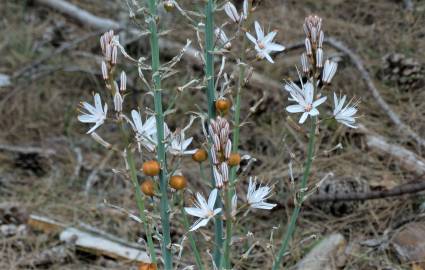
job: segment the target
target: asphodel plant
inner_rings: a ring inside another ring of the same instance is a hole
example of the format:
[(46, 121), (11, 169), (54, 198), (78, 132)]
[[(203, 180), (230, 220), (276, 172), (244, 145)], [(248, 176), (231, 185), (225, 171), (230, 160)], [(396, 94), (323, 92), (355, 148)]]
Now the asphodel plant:
[[(127, 1), (130, 16), (137, 21), (150, 45), (149, 56), (131, 56), (120, 42), (119, 36), (112, 30), (105, 33), (100, 37), (100, 50), (103, 58), (101, 68), (105, 91), (94, 94), (94, 105), (82, 101), (79, 122), (93, 124), (87, 133), (98, 143), (110, 151), (114, 151), (123, 161), (122, 168), (116, 168), (114, 172), (131, 181), (134, 191), (138, 215), (118, 207), (141, 225), (145, 235), (150, 261), (142, 266), (151, 269), (173, 269), (181, 267), (187, 238), (193, 256), (187, 255), (185, 262), (192, 257), (197, 269), (231, 269), (247, 254), (247, 250), (236, 250), (232, 240), (244, 229), (234, 230), (250, 221), (248, 213), (273, 209), (277, 204), (270, 201), (273, 191), (272, 184), (266, 184), (255, 176), (244, 176), (240, 174), (241, 162), (253, 163), (255, 153), (240, 153), (241, 119), (242, 93), (249, 81), (254, 62), (262, 61), (266, 64), (274, 64), (274, 53), (283, 51), (285, 47), (274, 41), (277, 31), (266, 32), (259, 22), (255, 20), (253, 1), (245, 0), (239, 11), (231, 2), (207, 0), (201, 2), (203, 8), (190, 11), (173, 0), (162, 1), (148, 0), (144, 1)], [(286, 229), (274, 260), (273, 269), (280, 269), (282, 257), (288, 248), (303, 201), (309, 194), (309, 178), (316, 147), (315, 138), (320, 130), (321, 114), (318, 107), (326, 101), (331, 88), (331, 82), (337, 70), (337, 63), (329, 59), (324, 62), (322, 19), (316, 16), (309, 16), (304, 23), (306, 52), (301, 55), (301, 71), (298, 84), (288, 80), (282, 88), (287, 91), (291, 105), (286, 107), (287, 112), (301, 114), (298, 125), (310, 125), (303, 177), (296, 191), (296, 206), (287, 226), (280, 226)], [(161, 64), (160, 37), (165, 35), (162, 17), (165, 12), (188, 23), (195, 32), (197, 39), (197, 45), (188, 40), (179, 53), (169, 61)], [(202, 74), (185, 82), (179, 81), (176, 77), (180, 61), (190, 46), (197, 46), (202, 52), (199, 57), (204, 67)], [(175, 118), (180, 121), (172, 132), (167, 125), (168, 118), (176, 114), (174, 107), (181, 95), (176, 95), (175, 88), (179, 92), (200, 90), (206, 96), (206, 105), (194, 100), (198, 112), (193, 108), (182, 108), (186, 113)], [(334, 109), (328, 117), (355, 129), (357, 102), (351, 101), (344, 105), (346, 97), (339, 98), (334, 92)], [(127, 88), (127, 74), (120, 66), (134, 68), (142, 85), (144, 104), (151, 104), (146, 108), (128, 108), (138, 96)], [(117, 125), (120, 134), (119, 139), (112, 143), (99, 134), (104, 125)], [(184, 172), (189, 169), (181, 164), (190, 164), (199, 166), (199, 178), (189, 178)], [(229, 62), (237, 65), (236, 76), (225, 73)], [(177, 85), (172, 89), (163, 88), (163, 80), (172, 80)], [(197, 191), (203, 186), (209, 190), (208, 197)], [(196, 142), (189, 134), (197, 133), (203, 135)], [(164, 104), (164, 96), (171, 97), (172, 103)], [(184, 235), (178, 235), (178, 227), (183, 227)], [(190, 216), (197, 218), (192, 224)], [(236, 192), (245, 189), (243, 195)]]

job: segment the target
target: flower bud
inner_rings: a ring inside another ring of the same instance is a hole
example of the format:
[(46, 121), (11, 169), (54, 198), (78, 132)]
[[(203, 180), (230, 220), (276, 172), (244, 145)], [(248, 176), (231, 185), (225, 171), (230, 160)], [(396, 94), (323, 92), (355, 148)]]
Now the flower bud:
[(323, 83), (328, 84), (330, 84), (332, 79), (334, 76), (337, 70), (337, 66), (338, 66), (337, 62), (332, 61), (330, 60), (326, 60), (324, 66), (322, 74), (322, 79)]
[(122, 109), (123, 99), (120, 93), (118, 92), (120, 91), (116, 91), (116, 92), (113, 99), (114, 103), (114, 108), (116, 112), (122, 112)]
[(102, 76), (104, 80), (108, 80), (109, 76), (108, 73), (108, 69), (106, 64), (105, 61), (102, 61), (101, 65), (102, 75)]
[(316, 52), (316, 67), (318, 68), (322, 68), (323, 66), (323, 52), (322, 48), (318, 48)]
[(312, 48), (311, 43), (309, 38), (306, 38), (305, 41), (306, 54), (309, 56), (313, 55), (312, 54)]
[(224, 10), (227, 15), (234, 23), (238, 23), (240, 19), (240, 17), (237, 11), (235, 6), (230, 2), (227, 2), (224, 6)]
[(111, 64), (115, 65), (116, 63), (117, 65), (117, 57), (118, 51), (117, 46), (113, 46), (112, 50), (111, 59)]
[(125, 72), (123, 71), (122, 70), (120, 77), (120, 91), (124, 91), (126, 90), (127, 82), (127, 77)]
[(310, 66), (306, 53), (302, 53), (301, 58), (301, 64), (303, 73), (308, 74), (310, 71)]
[(229, 158), (231, 154), (232, 147), (232, 143), (231, 140), (228, 140), (225, 146), (225, 149), (224, 154), (226, 159), (230, 159)]
[(213, 169), (213, 173), (215, 181), (216, 187), (220, 189), (221, 188), (223, 187), (223, 179), (216, 166), (214, 166)]
[(324, 39), (324, 32), (322, 31), (320, 31), (318, 43), (318, 48), (322, 48), (323, 43)]
[(229, 171), (228, 166), (226, 162), (222, 162), (220, 166), (221, 175), (222, 175), (223, 182), (228, 182), (229, 176), (228, 178)]

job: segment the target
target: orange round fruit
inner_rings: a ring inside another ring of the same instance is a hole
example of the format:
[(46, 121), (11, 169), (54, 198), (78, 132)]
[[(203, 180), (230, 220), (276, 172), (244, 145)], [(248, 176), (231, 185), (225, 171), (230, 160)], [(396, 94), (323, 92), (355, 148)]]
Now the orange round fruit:
[(170, 179), (169, 183), (171, 187), (177, 190), (179, 190), (183, 189), (187, 187), (187, 181), (185, 177), (180, 175), (173, 175)]
[(150, 180), (145, 180), (141, 185), (141, 189), (144, 194), (151, 197), (155, 195), (155, 186), (154, 181)]
[(215, 104), (216, 110), (220, 112), (221, 113), (227, 113), (231, 106), (231, 101), (229, 99), (222, 97), (215, 102)]
[(241, 161), (241, 157), (239, 153), (234, 153), (230, 154), (230, 155), (228, 159), (228, 164), (231, 166), (235, 166), (239, 165)]
[(202, 162), (206, 160), (207, 160), (208, 156), (208, 155), (207, 151), (201, 148), (200, 149), (196, 149), (198, 150), (192, 155), (192, 159), (197, 162)]
[(142, 168), (143, 171), (145, 175), (151, 176), (155, 176), (159, 174), (161, 169), (159, 162), (155, 160), (151, 160), (143, 163)]
[(138, 270), (157, 270), (157, 268), (156, 264), (152, 263), (141, 263), (138, 268)]

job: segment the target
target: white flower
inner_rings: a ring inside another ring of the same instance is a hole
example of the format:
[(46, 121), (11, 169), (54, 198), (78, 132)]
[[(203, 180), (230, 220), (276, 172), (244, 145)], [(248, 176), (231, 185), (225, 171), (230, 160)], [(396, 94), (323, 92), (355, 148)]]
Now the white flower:
[(355, 126), (355, 121), (356, 117), (354, 116), (357, 112), (358, 110), (356, 106), (357, 106), (357, 104), (351, 105), (351, 102), (348, 102), (346, 106), (343, 108), (344, 104), (346, 100), (346, 96), (345, 95), (340, 99), (338, 101), (338, 97), (334, 92), (334, 108), (333, 115), (337, 121), (349, 127), (353, 128), (357, 128), (356, 124)]
[(231, 44), (226, 34), (223, 30), (223, 29), (217, 27), (215, 30), (215, 34), (219, 42), (224, 48), (229, 49), (231, 48)]
[(224, 6), (224, 10), (225, 12), (231, 20), (235, 23), (239, 22), (240, 21), (240, 17), (237, 11), (235, 6), (230, 2), (227, 2)]
[(95, 123), (95, 124), (87, 133), (87, 134), (91, 133), (104, 123), (106, 119), (107, 115), (107, 106), (106, 102), (104, 106), (102, 109), (102, 104), (100, 96), (97, 92), (94, 97), (94, 107), (90, 104), (86, 102), (82, 102), (82, 107), (89, 113), (83, 112), (82, 113), (82, 114), (78, 116), (78, 120), (81, 122), (86, 123)]
[(271, 187), (267, 186), (262, 186), (260, 185), (257, 190), (257, 185), (255, 180), (253, 181), (251, 176), (249, 180), (249, 185), (247, 195), (247, 200), (251, 208), (255, 208), (269, 210), (275, 207), (277, 205), (265, 202), (265, 200), (269, 198), (272, 190)]
[(200, 218), (191, 226), (190, 231), (194, 231), (201, 227), (208, 225), (209, 220), (222, 211), (222, 208), (213, 209), (217, 198), (218, 190), (214, 188), (210, 194), (207, 202), (203, 196), (199, 193), (196, 194), (197, 202), (195, 202), (195, 207), (185, 207), (185, 211), (190, 215)]
[(322, 79), (323, 83), (329, 84), (334, 76), (337, 70), (337, 66), (338, 66), (337, 62), (326, 60), (324, 66), (322, 74)]
[(191, 155), (195, 153), (197, 149), (187, 150), (193, 139), (193, 137), (186, 139), (185, 138), (184, 130), (178, 130), (173, 134), (171, 136), (171, 143), (167, 150), (170, 154), (175, 155)]
[(269, 62), (274, 63), (273, 59), (271, 58), (270, 53), (274, 51), (282, 51), (286, 48), (285, 47), (279, 44), (275, 43), (272, 42), (277, 33), (276, 31), (273, 31), (265, 35), (260, 25), (256, 20), (255, 23), (255, 27), (257, 38), (256, 38), (249, 33), (247, 32), (246, 34), (249, 40), (255, 44), (255, 49), (257, 52), (257, 56), (261, 59), (266, 58)]
[(148, 149), (149, 151), (153, 151), (154, 150), (156, 145), (155, 140), (153, 137), (156, 133), (156, 121), (154, 116), (149, 117), (143, 125), (143, 123), (141, 119), (141, 117), (138, 111), (132, 109), (131, 113), (133, 121), (132, 125), (134, 130), (136, 133), (136, 140), (139, 146), (139, 152), (140, 150), (141, 145), (142, 145)]
[(323, 97), (313, 102), (314, 96), (314, 89), (313, 85), (309, 82), (303, 85), (303, 87), (301, 90), (295, 83), (291, 82), (285, 85), (285, 90), (289, 92), (291, 96), (290, 101), (294, 101), (299, 104), (287, 106), (286, 110), (291, 113), (298, 113), (303, 112), (303, 113), (299, 121), (300, 124), (303, 124), (309, 115), (314, 116), (319, 115), (319, 112), (316, 107), (317, 107), (321, 104), (326, 101), (327, 97)]

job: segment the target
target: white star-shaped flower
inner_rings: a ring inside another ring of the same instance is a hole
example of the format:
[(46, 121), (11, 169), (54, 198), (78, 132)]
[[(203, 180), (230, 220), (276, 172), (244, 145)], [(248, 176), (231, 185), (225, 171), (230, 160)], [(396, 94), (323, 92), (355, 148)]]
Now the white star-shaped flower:
[(95, 124), (87, 133), (87, 134), (91, 133), (104, 123), (106, 119), (107, 115), (107, 111), (108, 107), (106, 103), (105, 104), (103, 108), (100, 96), (97, 92), (94, 97), (94, 106), (86, 102), (81, 103), (82, 107), (88, 112), (85, 112), (81, 111), (82, 114), (78, 116), (78, 120), (81, 122), (86, 123), (95, 123)]
[(154, 138), (153, 140), (153, 135), (156, 134), (156, 121), (154, 116), (149, 117), (145, 122), (144, 124), (138, 111), (132, 109), (131, 113), (133, 121), (132, 123), (131, 123), (136, 134), (136, 140), (139, 146), (139, 152), (142, 145), (150, 151), (154, 150), (156, 144)]
[(210, 194), (207, 202), (203, 196), (199, 193), (196, 194), (197, 200), (195, 203), (195, 207), (185, 207), (185, 210), (188, 214), (200, 218), (191, 226), (190, 231), (194, 231), (201, 227), (208, 225), (209, 220), (222, 211), (222, 209), (220, 208), (213, 209), (217, 198), (218, 190), (214, 188)]
[(295, 83), (290, 82), (285, 85), (285, 90), (289, 92), (291, 97), (289, 99), (290, 101), (294, 101), (298, 103), (298, 104), (287, 106), (286, 110), (291, 113), (298, 113), (302, 112), (303, 113), (299, 121), (300, 124), (303, 124), (309, 115), (314, 116), (319, 115), (319, 112), (316, 107), (317, 107), (321, 104), (326, 101), (327, 97), (322, 97), (314, 101), (314, 89), (313, 85), (309, 82), (303, 85), (302, 89), (298, 87)]
[(340, 99), (339, 100), (337, 96), (334, 92), (334, 108), (333, 115), (337, 121), (349, 127), (353, 128), (357, 128), (356, 124), (355, 126), (355, 121), (357, 117), (353, 116), (358, 112), (357, 105), (358, 104), (351, 105), (351, 101), (350, 103), (349, 101), (345, 107), (343, 107), (346, 100), (346, 96), (345, 95)]
[(273, 31), (265, 35), (263, 30), (260, 25), (256, 20), (255, 23), (255, 29), (257, 37), (258, 38), (256, 38), (249, 33), (248, 32), (246, 33), (247, 37), (250, 41), (254, 43), (255, 47), (255, 49), (257, 52), (257, 56), (261, 59), (262, 59), (266, 58), (269, 62), (274, 63), (273, 59), (271, 58), (270, 53), (276, 51), (282, 51), (286, 48), (285, 47), (279, 44), (275, 43), (272, 42), (277, 33), (276, 31)]
[(253, 181), (251, 176), (249, 180), (249, 185), (247, 195), (247, 200), (251, 208), (253, 208), (269, 210), (275, 207), (277, 205), (265, 202), (270, 196), (271, 191), (272, 191), (271, 187), (267, 186), (262, 186), (260, 185), (257, 190), (257, 185), (255, 180)]
[(170, 154), (175, 155), (191, 155), (195, 153), (197, 149), (187, 150), (193, 139), (193, 137), (186, 139), (185, 138), (184, 130), (178, 130), (171, 135), (171, 142), (167, 150)]

